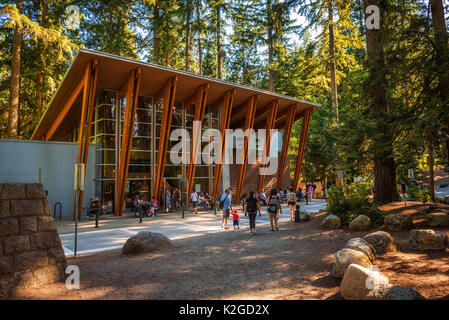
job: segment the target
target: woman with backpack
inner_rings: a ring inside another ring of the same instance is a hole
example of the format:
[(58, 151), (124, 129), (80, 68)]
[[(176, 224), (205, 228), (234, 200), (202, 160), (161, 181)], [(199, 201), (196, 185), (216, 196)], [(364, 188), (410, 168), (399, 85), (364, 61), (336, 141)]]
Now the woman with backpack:
[(253, 191), (250, 191), (249, 195), (246, 199), (245, 215), (248, 215), (249, 219), (250, 229), (250, 233), (255, 236), (255, 224), (257, 212), (259, 212), (259, 217), (261, 216), (260, 205), (259, 207), (259, 202), (255, 196)]
[(295, 210), (296, 204), (296, 195), (292, 187), (291, 188), (290, 186), (289, 191), (287, 194), (287, 202), (290, 209), (291, 219), (291, 221), (294, 221)]
[(270, 191), (270, 195), (268, 199), (268, 206), (267, 210), (269, 214), (270, 218), (271, 231), (279, 230), (278, 225), (278, 220), (281, 207), (280, 200), (280, 198), (275, 187)]

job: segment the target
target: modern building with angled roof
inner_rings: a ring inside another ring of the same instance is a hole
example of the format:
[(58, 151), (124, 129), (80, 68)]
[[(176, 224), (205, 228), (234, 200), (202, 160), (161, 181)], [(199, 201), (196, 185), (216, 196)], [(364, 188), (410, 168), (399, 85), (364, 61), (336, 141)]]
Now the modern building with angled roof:
[[(229, 82), (92, 50), (81, 49), (70, 66), (61, 84), (42, 117), (32, 136), (32, 140), (78, 142), (77, 162), (87, 164), (88, 157), (95, 157), (95, 192), (101, 202), (103, 210), (110, 211), (120, 217), (134, 195), (140, 194), (160, 200), (165, 189), (182, 187), (187, 194), (193, 190), (201, 190), (215, 197), (222, 191), (223, 163), (205, 164), (200, 163), (178, 164), (172, 163), (169, 154), (175, 142), (170, 140), (172, 130), (184, 128), (192, 133), (194, 121), (199, 121), (203, 131), (209, 128), (219, 129), (223, 137), (226, 129), (267, 129), (276, 129), (284, 131), (278, 166), (283, 169), (287, 162), (287, 153), (293, 122), (303, 119), (294, 178), (290, 185), (298, 186), (309, 121), (312, 113), (319, 105), (311, 102)], [(247, 163), (231, 166), (235, 172), (234, 201), (239, 199), (244, 185)], [(202, 152), (205, 141), (188, 140), (189, 157)], [(265, 187), (264, 176), (259, 174), (254, 190), (259, 192)], [(276, 183), (280, 187), (283, 181), (283, 170), (279, 170)], [(89, 144), (96, 144), (95, 154), (89, 153)], [(249, 157), (246, 141), (244, 147), (245, 160)], [(270, 139), (266, 139), (265, 149), (269, 151)], [(223, 142), (217, 150), (224, 150)]]

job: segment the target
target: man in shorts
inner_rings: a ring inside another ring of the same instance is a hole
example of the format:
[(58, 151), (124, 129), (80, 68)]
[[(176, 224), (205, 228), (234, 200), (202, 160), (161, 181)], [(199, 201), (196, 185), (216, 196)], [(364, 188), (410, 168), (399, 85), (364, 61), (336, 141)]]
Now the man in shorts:
[(222, 224), (222, 228), (227, 229), (228, 229), (228, 219), (230, 215), (231, 210), (234, 210), (232, 209), (231, 200), (231, 189), (229, 188), (230, 189), (226, 189), (224, 194), (221, 196), (219, 201), (222, 202), (223, 202), (223, 206), (222, 211), (223, 211)]

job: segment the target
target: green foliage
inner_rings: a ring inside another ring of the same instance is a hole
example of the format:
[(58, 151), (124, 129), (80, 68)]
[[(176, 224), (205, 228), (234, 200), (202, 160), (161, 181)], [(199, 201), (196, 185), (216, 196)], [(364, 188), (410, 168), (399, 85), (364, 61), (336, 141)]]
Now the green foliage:
[(341, 186), (333, 186), (329, 189), (328, 196), (328, 202), (327, 211), (338, 216), (341, 220), (343, 225), (347, 225), (360, 214), (370, 217), (372, 226), (377, 226), (382, 224), (383, 218), (382, 214), (369, 197), (371, 191), (369, 183), (365, 182), (356, 184), (352, 184), (347, 187), (345, 191)]
[(409, 197), (416, 201), (422, 202), (424, 203), (429, 202), (431, 198), (430, 193), (430, 189), (427, 187), (421, 188), (421, 186), (418, 186), (412, 183), (408, 185), (407, 190), (406, 192)]
[[(357, 176), (372, 177), (374, 154), (384, 147), (384, 143), (373, 144), (387, 136), (393, 150), (387, 155), (395, 159), (398, 180), (407, 178), (407, 169), (414, 169), (416, 174), (423, 172), (427, 148), (434, 145), (436, 164), (446, 164), (444, 143), (447, 136), (443, 129), (449, 116), (448, 103), (440, 98), (440, 82), (438, 76), (445, 69), (437, 62), (435, 48), (435, 35), (427, 2), (419, 0), (402, 1), (390, 0), (384, 2), (382, 25), (389, 108), (390, 113), (380, 118), (373, 117), (366, 88), (377, 85), (376, 80), (369, 77), (364, 39), (364, 22), (363, 1), (329, 0), (238, 0), (234, 1), (216, 0), (99, 0), (93, 1), (83, 0), (25, 1), (23, 15), (18, 14), (12, 0), (2, 2), (0, 24), (0, 137), (6, 136), (9, 96), (11, 48), (14, 22), (24, 25), (21, 62), (20, 107), (20, 137), (29, 138), (52, 96), (60, 84), (76, 46), (89, 48), (144, 60), (180, 69), (186, 69), (186, 7), (191, 8), (190, 71), (200, 72), (200, 42), (202, 75), (217, 77), (218, 61), (217, 37), (221, 38), (223, 79), (261, 88), (267, 90), (269, 67), (274, 71), (275, 92), (320, 103), (322, 107), (314, 111), (310, 123), (302, 170), (302, 180), (335, 180), (336, 168), (343, 170), (345, 178), (349, 180)], [(331, 109), (329, 30), (328, 4), (333, 4), (333, 21), (338, 92), (339, 122), (336, 124), (336, 111)], [(80, 29), (73, 31), (64, 29), (67, 5), (77, 5), (82, 15)], [(298, 145), (302, 121), (297, 121), (293, 127), (288, 154), (292, 172), (296, 166)], [(272, 30), (273, 50), (273, 62), (268, 62), (268, 30)], [(299, 13), (305, 20), (297, 19)]]

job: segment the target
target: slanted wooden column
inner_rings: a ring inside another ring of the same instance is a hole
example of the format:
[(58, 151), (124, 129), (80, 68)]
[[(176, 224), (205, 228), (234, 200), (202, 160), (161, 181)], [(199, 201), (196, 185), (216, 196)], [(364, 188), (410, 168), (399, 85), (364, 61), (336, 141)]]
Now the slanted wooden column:
[(303, 116), (301, 132), (300, 138), (298, 146), (298, 151), (294, 176), (293, 185), (292, 185), (295, 191), (298, 189), (302, 163), (304, 155), (305, 147), (309, 125), (311, 115), (312, 111), (313, 110), (310, 109), (306, 110), (304, 116)]
[[(271, 136), (271, 129), (273, 129), (275, 124), (279, 103), (279, 99), (271, 102), (269, 107), (268, 114), (266, 121), (266, 132), (265, 149), (263, 150), (262, 163), (259, 167), (259, 176), (257, 188), (257, 196), (259, 196), (261, 191), (263, 190), (265, 177), (266, 165), (264, 164), (270, 156)], [(260, 174), (261, 167), (263, 174)]]
[(256, 106), (257, 108), (257, 102), (259, 98), (259, 95), (255, 95), (250, 97), (247, 102), (248, 105), (247, 110), (244, 131), (250, 130), (247, 136), (246, 134), (244, 138), (243, 153), (243, 162), (240, 166), (239, 171), (239, 175), (238, 177), (236, 191), (234, 199), (234, 203), (239, 203), (240, 198), (245, 176), (248, 159), (248, 150), (251, 137), (251, 131), (253, 128), (255, 116)]
[[(235, 93), (235, 89), (226, 92), (223, 98), (220, 103), (222, 107), (221, 111), (220, 122), (220, 131), (222, 139), (219, 144), (217, 155), (216, 159), (217, 159), (219, 163), (215, 163), (214, 174), (214, 181), (212, 194), (212, 198), (216, 199), (218, 195), (221, 178), (222, 171), (222, 167), (226, 150), (226, 131), (229, 127), (234, 98)], [(213, 107), (210, 111), (212, 111)]]
[(288, 107), (285, 124), (283, 140), (281, 155), (280, 161), (278, 165), (278, 177), (276, 186), (279, 191), (281, 189), (285, 165), (288, 157), (288, 148), (290, 140), (292, 128), (295, 118), (296, 103)]
[(155, 95), (153, 104), (156, 105), (162, 98), (163, 104), (162, 119), (159, 139), (159, 143), (155, 174), (154, 179), (154, 188), (152, 191), (154, 198), (159, 200), (161, 195), (162, 186), (165, 167), (166, 156), (171, 126), (177, 81), (177, 76), (167, 79), (167, 81), (161, 90)]
[[(81, 114), (80, 125), (78, 135), (78, 148), (77, 163), (84, 163), (85, 169), (84, 175), (87, 171), (87, 167), (88, 153), (90, 137), (93, 112), (95, 105), (95, 96), (98, 73), (98, 60), (95, 59), (94, 61), (90, 61), (86, 66), (82, 84), (81, 86), (79, 83), (69, 99), (69, 102), (64, 107), (63, 111), (64, 115), (58, 116), (57, 122), (50, 129), (46, 136), (46, 140), (50, 139), (74, 102), (80, 91), (83, 87), (83, 96)], [(84, 190), (79, 191), (79, 199), (77, 196), (77, 192), (75, 192), (74, 200), (73, 217), (74, 221), (77, 216), (79, 220), (81, 216), (82, 205)], [(76, 210), (76, 205), (78, 202), (78, 210)]]
[[(194, 121), (199, 121), (200, 123), (199, 127), (194, 127), (191, 138), (189, 164), (187, 172), (187, 194), (190, 195), (193, 189), (193, 185), (197, 161), (199, 156), (201, 161), (201, 154), (198, 153), (201, 151), (201, 131), (206, 108), (207, 95), (209, 84), (204, 84), (197, 89), (194, 99), (195, 103), (195, 110)], [(185, 108), (188, 108), (193, 100), (190, 98), (186, 100)]]
[(64, 105), (62, 109), (58, 114), (57, 118), (53, 122), (44, 137), (44, 140), (47, 141), (51, 140), (55, 132), (59, 127), (74, 103), (77, 98), (82, 91), (84, 87), (85, 81), (84, 77), (83, 77), (74, 89), (66, 103)]
[[(125, 191), (128, 173), (132, 143), (133, 131), (136, 114), (139, 93), (141, 80), (141, 69), (131, 71), (126, 86), (121, 87), (126, 89), (126, 100), (123, 129), (123, 134), (121, 140), (121, 149), (116, 151), (120, 153), (116, 183), (117, 183), (116, 194), (115, 216), (122, 216), (124, 207), (125, 197)], [(120, 90), (119, 99), (122, 99), (124, 95), (124, 90)], [(120, 140), (120, 135), (116, 137)]]

